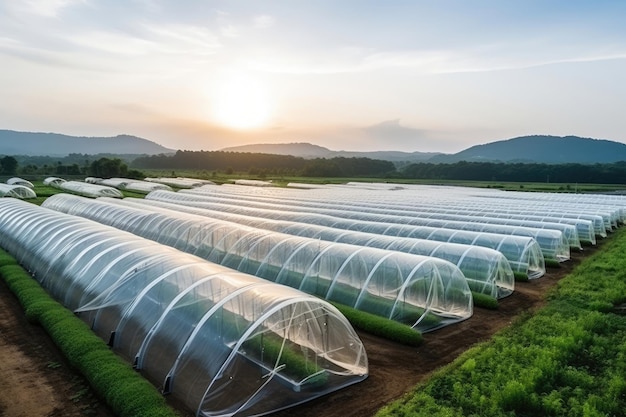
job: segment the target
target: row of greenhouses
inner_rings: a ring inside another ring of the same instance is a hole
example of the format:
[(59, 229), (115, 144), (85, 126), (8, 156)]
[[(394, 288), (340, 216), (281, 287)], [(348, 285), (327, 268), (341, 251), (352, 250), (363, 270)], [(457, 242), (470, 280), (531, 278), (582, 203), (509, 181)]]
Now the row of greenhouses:
[(422, 216), (407, 214), (399, 215), (383, 211), (378, 214), (370, 209), (348, 209), (338, 204), (333, 208), (316, 207), (307, 209), (297, 204), (290, 204), (276, 199), (272, 202), (244, 200), (238, 196), (226, 196), (215, 193), (207, 194), (200, 191), (193, 193), (186, 193), (178, 199), (186, 199), (190, 201), (205, 201), (229, 204), (235, 203), (240, 206), (289, 212), (322, 214), (334, 217), (380, 223), (390, 223), (411, 226), (423, 226), (439, 228), (525, 236), (534, 238), (540, 245), (545, 258), (559, 262), (569, 260), (571, 247), (580, 248), (580, 241), (574, 227), (567, 225), (559, 225), (559, 229), (567, 229), (567, 234), (562, 230), (544, 228), (537, 224), (515, 225), (505, 224), (499, 221), (494, 223), (475, 221), (469, 221), (467, 216), (432, 218), (428, 216)]
[[(542, 270), (546, 260), (556, 263), (569, 259), (570, 253), (569, 246), (560, 232), (549, 230), (531, 230), (533, 235), (529, 236), (522, 228), (518, 234), (513, 233), (510, 226), (505, 226), (488, 231), (456, 228), (447, 228), (430, 225), (418, 225), (397, 223), (380, 220), (368, 220), (339, 217), (313, 211), (282, 210), (275, 204), (268, 208), (267, 204), (255, 206), (246, 205), (244, 200), (191, 194), (157, 191), (147, 195), (146, 199), (153, 201), (162, 201), (180, 205), (264, 218), (325, 226), (347, 230), (353, 230), (389, 236), (417, 238), (455, 243), (468, 243), (498, 250), (516, 265), (511, 265), (514, 270), (519, 266), (520, 270), (530, 268), (529, 276), (537, 276), (536, 270)], [(533, 237), (534, 233), (553, 238), (552, 240), (544, 239), (539, 241)], [(540, 256), (536, 252), (536, 248), (540, 248)]]
[[(387, 196), (388, 189), (381, 187), (377, 193), (366, 192), (361, 183), (349, 183), (319, 190), (315, 195), (287, 194), (282, 190), (275, 188), (263, 195), (268, 196), (300, 199), (304, 197), (322, 200), (336, 196), (338, 192), (351, 194), (350, 202), (360, 206), (365, 202), (376, 203), (380, 207), (403, 207), (413, 211), (416, 206), (423, 207), (428, 206), (447, 207), (453, 204), (460, 208), (470, 208), (474, 206), (490, 208), (492, 212), (509, 211), (525, 214), (545, 213), (549, 216), (556, 215), (575, 219), (582, 215), (601, 216), (608, 231), (624, 220), (625, 196), (611, 195), (559, 193), (504, 192), (493, 189), (481, 189), (465, 187), (452, 187), (416, 185), (394, 185), (393, 199)], [(221, 192), (241, 193), (238, 187), (226, 186)], [(604, 233), (596, 228), (596, 233)], [(376, 184), (367, 184), (368, 188)]]
[[(170, 215), (178, 216), (177, 212), (189, 213), (212, 219), (218, 219), (255, 228), (326, 241), (344, 243), (361, 246), (377, 248), (440, 258), (455, 264), (467, 278), (471, 290), (497, 298), (505, 297), (513, 292), (515, 275), (510, 263), (502, 253), (492, 248), (431, 240), (388, 236), (350, 230), (346, 230), (323, 226), (240, 215), (218, 211), (182, 206), (159, 201), (127, 198), (123, 200), (115, 200), (107, 199), (110, 203), (156, 211), (158, 206), (166, 210), (160, 210)], [(537, 256), (532, 269), (533, 273), (541, 274), (545, 272), (541, 256)], [(522, 271), (515, 271), (523, 278), (528, 279), (528, 266)], [(530, 275), (531, 279), (539, 276)]]
[[(199, 256), (207, 260), (278, 283), (293, 287), (327, 300), (406, 324), (422, 332), (428, 331), (469, 318), (472, 314), (472, 296), (468, 279), (453, 263), (437, 258), (297, 236), (251, 227), (227, 221), (177, 212), (155, 211), (145, 204), (142, 208), (124, 206), (102, 199), (94, 200), (63, 194), (58, 194), (47, 199), (42, 206), (74, 215), (82, 216), (110, 225)], [(492, 276), (471, 283), (475, 291), (497, 296), (500, 291)], [(512, 274), (509, 268), (506, 284), (501, 290), (506, 294), (512, 290)]]
[[(265, 414), (301, 403), (363, 380), (368, 374), (367, 356), (361, 341), (345, 317), (332, 305), (318, 297), (222, 266), (109, 226), (14, 199), (1, 199), (0, 204), (0, 245), (15, 257), (52, 296), (74, 311), (119, 354), (134, 364), (139, 371), (163, 390), (203, 416), (234, 415), (248, 416)], [(407, 288), (407, 297), (397, 304), (409, 305), (411, 288)], [(417, 279), (410, 284), (422, 284)]]
[[(308, 199), (301, 198), (296, 200), (281, 199), (280, 204), (286, 206), (295, 207), (299, 210), (306, 209), (316, 210), (320, 209), (339, 210), (349, 213), (355, 211), (361, 213), (366, 210), (368, 214), (378, 214), (386, 216), (413, 217), (421, 219), (442, 220), (508, 225), (539, 229), (553, 229), (561, 231), (572, 249), (581, 249), (581, 241), (590, 244), (596, 244), (594, 228), (590, 219), (577, 219), (549, 217), (527, 216), (519, 216), (496, 212), (484, 213), (477, 213), (466, 208), (450, 209), (446, 206), (434, 206), (427, 203), (414, 203), (410, 207), (404, 206), (377, 205), (350, 201), (332, 201)], [(202, 195), (218, 195), (224, 198), (224, 193), (214, 187), (199, 189), (187, 192)], [(249, 201), (262, 202), (274, 204), (276, 200), (257, 196), (251, 197), (241, 194), (235, 197)]]
[[(338, 196), (350, 196), (340, 200), (342, 204), (378, 208), (392, 208), (413, 211), (417, 208), (423, 209), (428, 207), (443, 208), (453, 207), (470, 211), (476, 207), (483, 209), (488, 208), (490, 212), (530, 215), (536, 214), (549, 217), (578, 219), (583, 218), (594, 222), (594, 228), (597, 235), (602, 235), (624, 220), (624, 196), (608, 195), (592, 195), (561, 193), (543, 193), (505, 192), (494, 189), (482, 189), (466, 187), (434, 186), (398, 184), (372, 184), (350, 183), (345, 185), (319, 186), (315, 193), (304, 193), (275, 187), (265, 190), (242, 191), (240, 187), (226, 185), (219, 189), (219, 194), (252, 195), (256, 198), (277, 198), (302, 202), (311, 201), (323, 202), (336, 201)], [(598, 215), (604, 221), (606, 230), (602, 230), (598, 224)], [(202, 192), (211, 192), (211, 187), (205, 187)], [(371, 192), (372, 188), (378, 191)]]

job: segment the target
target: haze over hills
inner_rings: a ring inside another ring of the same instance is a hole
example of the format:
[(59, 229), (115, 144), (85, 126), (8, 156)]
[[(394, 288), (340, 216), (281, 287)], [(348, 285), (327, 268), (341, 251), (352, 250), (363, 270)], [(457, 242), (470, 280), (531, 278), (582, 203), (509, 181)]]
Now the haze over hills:
[(576, 163), (587, 164), (626, 161), (626, 144), (608, 140), (566, 136), (533, 135), (504, 140), (473, 146), (455, 154), (383, 151), (375, 152), (361, 152), (331, 151), (326, 148), (306, 143), (280, 144), (261, 144), (233, 147), (222, 149), (237, 152), (252, 152), (286, 154), (307, 158), (344, 156), (349, 157), (353, 156), (387, 160), (395, 162), (403, 161), (410, 163), (421, 162), (444, 163), (453, 163), (461, 161), (478, 162), (512, 162), (556, 164), (561, 163)]
[(222, 151), (237, 152), (265, 153), (296, 156), (308, 159), (318, 158), (349, 157), (365, 157), (373, 159), (387, 160), (394, 162), (423, 162), (440, 153), (418, 152), (386, 151), (371, 151), (367, 152), (349, 151), (334, 151), (324, 147), (308, 143), (289, 143), (287, 144), (254, 144), (223, 148)]
[(429, 162), (440, 163), (452, 163), (462, 161), (479, 162), (484, 161), (538, 163), (578, 163), (582, 164), (605, 163), (611, 163), (621, 161), (626, 161), (626, 144), (608, 140), (587, 138), (575, 136), (567, 136), (563, 137), (543, 135), (533, 135), (520, 137), (473, 146), (456, 154), (438, 155), (432, 158)]
[(149, 140), (129, 135), (120, 135), (113, 137), (78, 137), (53, 133), (20, 132), (9, 130), (0, 130), (0, 155), (59, 156), (65, 156), (71, 153), (88, 154), (149, 154), (147, 155), (173, 153), (174, 151)]
[[(473, 146), (455, 154), (450, 154), (423, 152), (406, 152), (385, 150), (368, 152), (346, 151), (334, 151), (324, 147), (308, 143), (257, 144), (229, 147), (220, 151), (291, 155), (305, 158), (362, 157), (391, 161), (398, 165), (421, 162), (444, 163), (453, 163), (461, 161), (480, 162), (513, 162), (554, 164), (559, 163), (575, 163), (588, 164), (626, 161), (626, 144), (609, 140), (567, 136), (532, 135), (514, 138)], [(79, 137), (53, 133), (20, 132), (9, 130), (0, 130), (0, 155), (57, 156), (65, 156), (72, 153), (85, 154), (143, 155), (172, 154), (176, 151), (169, 149), (149, 140), (129, 135), (120, 135), (113, 137)]]

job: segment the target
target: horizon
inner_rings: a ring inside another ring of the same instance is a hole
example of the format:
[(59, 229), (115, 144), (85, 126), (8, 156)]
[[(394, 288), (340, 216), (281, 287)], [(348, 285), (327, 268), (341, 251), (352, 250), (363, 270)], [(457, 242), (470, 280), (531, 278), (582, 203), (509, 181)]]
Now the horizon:
[(256, 4), (242, 1), (184, 2), (145, 0), (131, 2), (86, 0), (31, 0), (20, 2), (1, 0), (0, 5), (0, 54), (4, 57), (0, 82), (4, 98), (0, 104), (1, 129), (94, 137), (126, 134), (147, 139), (170, 149), (213, 150), (251, 144), (309, 143), (333, 150), (428, 152), (455, 153), (473, 146), (527, 135), (578, 136), (626, 143), (626, 121), (619, 111), (626, 98), (622, 74), (626, 71), (626, 31), (622, 24), (626, 3), (610, 1), (586, 2), (560, 0), (547, 3), (538, 0), (508, 4), (496, 1), (443, 1), (435, 3), (399, 0), (382, 4), (371, 1), (296, 3), (274, 0)]

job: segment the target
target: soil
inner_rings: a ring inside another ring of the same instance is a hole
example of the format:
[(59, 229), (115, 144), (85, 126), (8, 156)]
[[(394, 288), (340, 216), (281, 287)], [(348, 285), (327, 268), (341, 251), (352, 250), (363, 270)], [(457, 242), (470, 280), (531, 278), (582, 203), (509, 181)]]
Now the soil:
[[(407, 347), (363, 333), (359, 333), (367, 352), (370, 372), (368, 378), (364, 381), (302, 405), (273, 414), (272, 417), (284, 417), (297, 415), (301, 417), (336, 416), (347, 417), (371, 417), (384, 405), (401, 397), (438, 368), (449, 363), (474, 344), (488, 340), (494, 333), (510, 324), (515, 317), (522, 313), (535, 310), (544, 303), (543, 295), (587, 255), (596, 251), (599, 247), (591, 247), (579, 253), (572, 253), (572, 259), (558, 268), (550, 269), (544, 277), (525, 283), (517, 283), (513, 295), (501, 300), (499, 310), (475, 309), (472, 317), (466, 321), (425, 334), (425, 342), (418, 348)], [(114, 417), (113, 413), (95, 396), (82, 376), (71, 367), (42, 328), (27, 322), (20, 304), (0, 279), (0, 417), (77, 416)]]

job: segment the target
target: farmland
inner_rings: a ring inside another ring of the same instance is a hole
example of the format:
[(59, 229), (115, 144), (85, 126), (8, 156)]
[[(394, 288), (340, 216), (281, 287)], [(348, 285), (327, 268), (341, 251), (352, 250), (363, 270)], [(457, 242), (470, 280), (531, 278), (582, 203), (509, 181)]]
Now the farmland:
[[(625, 238), (621, 229), (609, 239), (600, 242), (601, 252), (595, 247), (585, 249), (583, 253), (572, 253), (572, 259), (557, 269), (550, 269), (542, 279), (517, 284), (514, 294), (500, 301), (500, 309), (493, 311), (476, 309), (471, 319), (426, 335), (424, 344), (418, 348), (402, 347), (366, 334), (360, 334), (368, 354), (370, 365), (370, 376), (366, 381), (299, 407), (296, 411), (303, 415), (328, 415), (328, 406), (332, 404), (338, 415), (373, 415), (379, 408), (402, 395), (436, 369), (448, 363), (475, 343), (485, 341), (496, 331), (507, 326), (519, 313), (524, 313), (509, 331), (515, 334), (539, 333), (531, 323), (551, 308), (566, 315), (583, 314), (592, 318), (563, 326), (563, 329), (553, 329), (551, 337), (559, 330), (580, 335), (585, 342), (584, 349), (590, 350), (596, 341), (605, 347), (623, 340), (623, 330), (620, 326), (621, 317), (612, 313), (614, 305), (623, 302), (623, 288), (615, 287), (611, 294), (598, 294), (586, 305), (580, 301), (580, 295), (589, 290), (578, 280), (575, 286), (562, 285), (557, 292), (551, 293), (550, 300), (546, 308), (536, 316), (528, 313), (544, 303), (543, 294), (585, 257), (585, 265), (590, 261), (588, 254), (598, 252), (593, 258), (606, 253), (609, 258), (600, 259), (603, 276), (610, 277), (611, 270), (618, 275), (620, 268), (612, 269), (605, 266), (613, 264), (611, 248)], [(414, 414), (416, 409), (424, 408), (434, 412), (434, 404), (438, 407), (447, 406), (455, 410), (463, 409), (460, 415), (483, 414), (487, 409), (497, 416), (499, 407), (506, 412), (528, 413), (553, 411), (553, 415), (564, 415), (575, 408), (567, 409), (563, 404), (574, 404), (587, 394), (578, 392), (575, 400), (557, 391), (558, 382), (572, 375), (559, 376), (534, 397), (532, 389), (537, 385), (528, 377), (509, 387), (510, 397), (496, 397), (488, 389), (497, 390), (498, 385), (487, 387), (485, 392), (458, 393), (455, 398), (463, 399), (472, 398), (471, 404), (446, 404), (436, 394), (450, 399), (451, 391), (466, 384), (462, 378), (468, 373), (474, 382), (481, 379), (480, 371), (487, 372), (497, 368), (485, 360), (489, 365), (482, 366), (483, 358), (473, 350), (462, 357), (461, 364), (451, 365), (450, 382), (440, 383), (434, 388), (421, 389), (414, 402), (399, 403), (382, 412), (391, 415), (406, 413)], [(601, 340), (594, 335), (586, 336), (582, 333), (576, 333), (576, 326), (595, 331), (602, 327), (614, 328), (616, 335), (612, 340)], [(579, 408), (589, 410), (598, 403), (603, 403), (605, 408), (598, 408), (599, 412), (609, 410), (606, 399), (600, 398), (594, 403), (582, 403)], [(618, 400), (622, 392), (619, 384), (608, 377), (608, 391), (617, 395)], [(515, 403), (516, 395), (533, 399), (530, 405)], [(600, 355), (604, 354), (619, 357), (619, 352), (600, 351)], [(570, 306), (572, 298), (581, 312), (573, 311)], [(609, 368), (602, 369), (603, 376), (617, 370)], [(575, 348), (562, 341), (556, 344), (565, 348)], [(481, 397), (494, 398), (494, 403), (487, 404)], [(432, 382), (437, 385), (438, 378), (447, 378), (438, 373)], [(450, 411), (443, 408), (435, 411), (445, 415)], [(471, 409), (471, 405), (477, 402), (483, 408)], [(503, 340), (514, 340), (508, 332)], [(609, 322), (597, 314), (610, 316)], [(512, 380), (510, 374), (502, 376), (508, 381)], [(595, 386), (595, 381), (587, 381), (589, 387)], [(548, 357), (547, 362), (561, 366)], [(530, 331), (524, 326), (531, 322)], [(431, 394), (432, 400), (423, 396)], [(521, 409), (523, 405), (534, 408)], [(620, 361), (611, 361), (619, 366)], [(566, 356), (577, 356), (575, 352)], [(529, 342), (522, 340), (521, 345)], [(590, 276), (587, 272), (581, 276)], [(505, 356), (511, 356), (507, 351)], [(540, 357), (540, 352), (534, 352)]]

